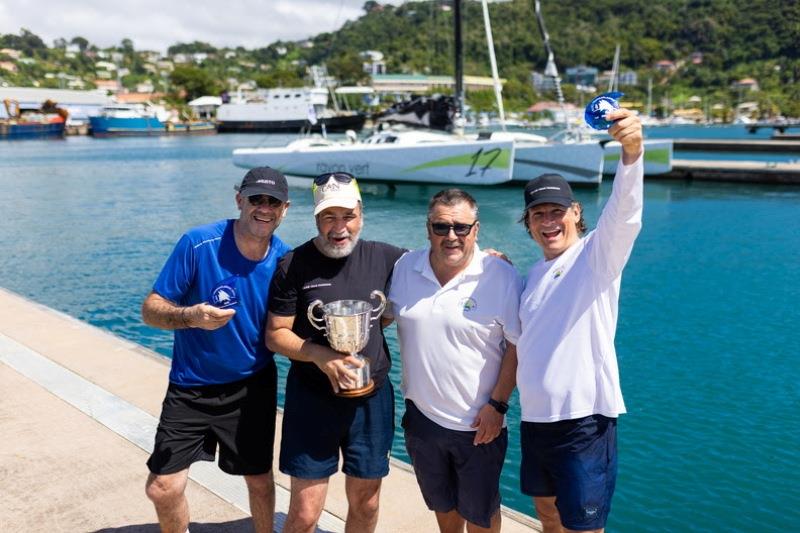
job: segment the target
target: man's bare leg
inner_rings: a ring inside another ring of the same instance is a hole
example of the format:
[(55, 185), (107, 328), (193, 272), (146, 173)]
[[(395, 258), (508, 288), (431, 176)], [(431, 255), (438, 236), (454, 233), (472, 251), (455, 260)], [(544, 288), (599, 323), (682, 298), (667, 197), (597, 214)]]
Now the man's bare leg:
[(466, 521), (455, 509), (445, 513), (439, 512), (435, 512), (436, 518), (440, 533), (463, 533)]
[(275, 502), (275, 491), (273, 475), (272, 471), (264, 474), (244, 476), (248, 487), (250, 510), (253, 522), (254, 530), (257, 533), (273, 533), (274, 514)]
[(189, 525), (189, 512), (188, 503), (185, 496), (185, 490), (188, 480), (189, 468), (175, 473), (163, 475), (149, 474), (146, 484), (146, 495), (154, 504), (160, 526), (163, 533), (185, 533)]
[(313, 533), (323, 510), (328, 488), (328, 478), (314, 479), (306, 479), (291, 477), (291, 493), (289, 510), (282, 533)]
[(534, 505), (538, 519), (542, 522), (543, 528), (543, 533), (564, 533), (564, 529), (561, 524), (560, 516), (555, 504), (555, 496), (551, 497), (533, 497)]
[(501, 513), (499, 508), (491, 519), (489, 528), (485, 528), (475, 524), (467, 522), (467, 533), (500, 533), (501, 529)]
[(379, 509), (379, 498), (382, 479), (366, 479), (347, 476), (345, 487), (349, 506), (345, 529), (345, 533), (370, 533), (375, 531), (377, 525)]

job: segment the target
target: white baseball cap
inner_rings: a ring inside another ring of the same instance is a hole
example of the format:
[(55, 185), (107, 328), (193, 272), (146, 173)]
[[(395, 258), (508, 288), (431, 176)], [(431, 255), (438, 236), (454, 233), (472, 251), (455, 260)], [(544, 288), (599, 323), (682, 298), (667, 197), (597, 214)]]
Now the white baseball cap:
[(314, 200), (314, 215), (318, 214), (324, 210), (331, 207), (341, 207), (349, 209), (354, 209), (362, 199), (356, 179), (351, 174), (344, 172), (322, 174), (316, 177), (313, 184), (312, 189)]

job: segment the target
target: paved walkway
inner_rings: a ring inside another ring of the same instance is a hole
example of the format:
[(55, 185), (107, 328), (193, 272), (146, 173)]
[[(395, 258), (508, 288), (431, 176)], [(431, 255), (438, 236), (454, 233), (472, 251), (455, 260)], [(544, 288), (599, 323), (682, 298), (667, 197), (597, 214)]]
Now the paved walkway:
[[(150, 451), (168, 375), (168, 360), (147, 349), (0, 288), (0, 427), (3, 433), (0, 448), (0, 477), (3, 481), (0, 502), (0, 531), (63, 532), (90, 531), (137, 533), (158, 531), (155, 512), (144, 494), (145, 463)], [(211, 463), (195, 463), (187, 490), (194, 533), (251, 531), (245, 486), (241, 478), (224, 475)], [(378, 532), (436, 532), (434, 515), (426, 509), (409, 466), (393, 460), (391, 472), (383, 484)], [(344, 475), (332, 476), (326, 507), (318, 531), (343, 532), (347, 507), (344, 492)], [(276, 471), (276, 531), (281, 529), (288, 506), (289, 479)], [(539, 523), (525, 515), (504, 510), (503, 532), (539, 531)]]

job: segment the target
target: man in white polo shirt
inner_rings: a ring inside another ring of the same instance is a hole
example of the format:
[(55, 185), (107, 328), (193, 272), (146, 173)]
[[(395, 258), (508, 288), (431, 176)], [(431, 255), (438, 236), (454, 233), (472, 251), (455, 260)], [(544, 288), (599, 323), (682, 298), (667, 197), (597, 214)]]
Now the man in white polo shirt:
[(429, 203), (427, 228), (430, 247), (405, 254), (395, 265), (389, 297), (397, 324), (403, 372), (402, 387), (407, 404), (403, 422), (406, 444), (426, 505), (435, 512), (441, 532), (462, 532), (466, 521), (468, 531), (500, 531), (500, 503), (499, 480), (507, 445), (504, 416), (514, 384), (516, 367), (516, 343), (519, 335), (518, 302), (523, 285), (513, 266), (478, 249), (476, 244), (479, 228), (477, 204), (470, 194), (457, 189), (447, 189), (435, 195)]

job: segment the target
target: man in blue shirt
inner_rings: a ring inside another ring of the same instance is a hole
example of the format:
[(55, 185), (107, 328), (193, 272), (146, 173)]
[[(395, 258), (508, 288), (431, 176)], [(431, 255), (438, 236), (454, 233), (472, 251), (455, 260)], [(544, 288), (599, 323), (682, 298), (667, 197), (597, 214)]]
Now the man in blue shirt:
[(178, 242), (142, 306), (142, 316), (147, 325), (175, 331), (171, 372), (152, 454), (147, 463), (150, 472), (145, 492), (154, 504), (162, 531), (185, 533), (189, 524), (188, 504), (184, 494), (191, 463), (200, 460), (212, 461), (219, 446), (219, 468), (230, 474), (244, 476), (248, 487), (250, 508), (256, 532), (273, 532), (274, 484), (272, 470), (272, 455), (275, 426), (277, 375), (272, 352), (266, 348), (263, 333), (266, 316), (269, 284), (278, 262), (291, 249), (273, 234), (289, 208), (288, 187), (284, 174), (267, 167), (251, 169), (237, 188), (236, 201), (240, 214), (238, 219), (223, 220), (189, 230)]

